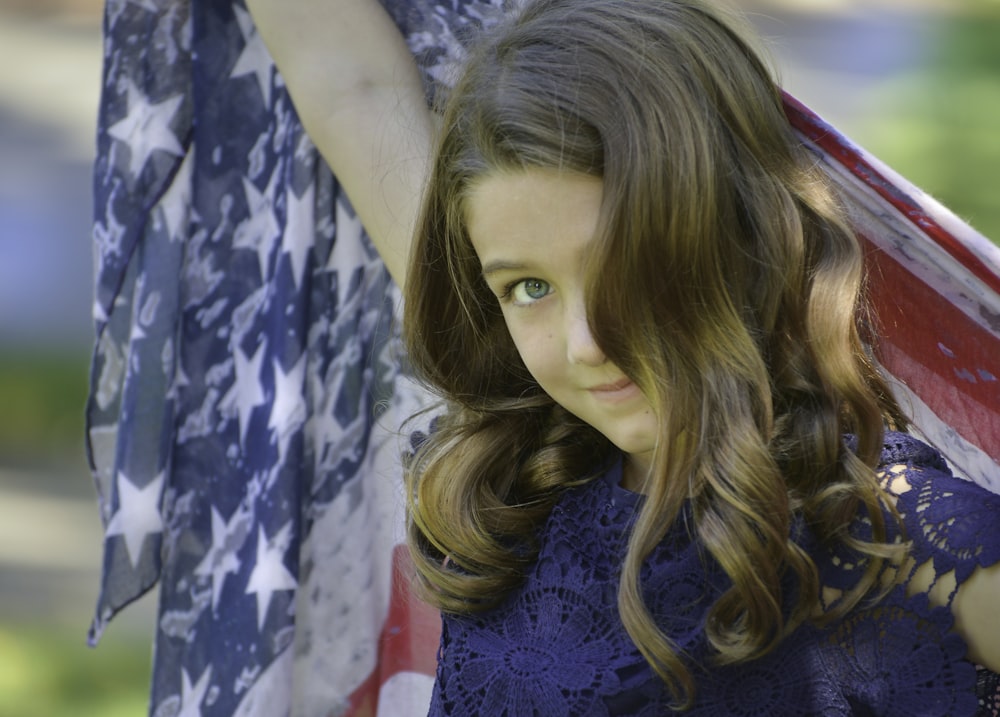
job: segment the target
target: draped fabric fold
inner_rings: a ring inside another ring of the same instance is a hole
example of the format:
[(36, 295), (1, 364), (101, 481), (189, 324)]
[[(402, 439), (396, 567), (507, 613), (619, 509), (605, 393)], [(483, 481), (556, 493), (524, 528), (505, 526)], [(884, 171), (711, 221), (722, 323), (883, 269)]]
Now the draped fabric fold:
[[(159, 591), (150, 715), (257, 715), (426, 714), (436, 640), (411, 637), (436, 634), (438, 616), (410, 599), (402, 540), (401, 423), (429, 402), (400, 370), (398, 294), (345, 195), (304, 132), (279, 75), (242, 2), (109, 0), (104, 13), (105, 56), (95, 169), (96, 339), (88, 410), (88, 448), (105, 526), (102, 585), (90, 639), (95, 645), (115, 613), (158, 584)], [(498, 12), (489, 2), (388, 3), (423, 71), (429, 98), (444, 89), (468, 34)]]

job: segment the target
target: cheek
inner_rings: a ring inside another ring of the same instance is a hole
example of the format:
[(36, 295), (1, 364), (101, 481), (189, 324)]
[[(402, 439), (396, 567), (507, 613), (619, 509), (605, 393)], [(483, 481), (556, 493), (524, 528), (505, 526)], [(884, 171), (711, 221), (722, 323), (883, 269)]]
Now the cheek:
[(508, 331), (519, 354), (523, 363), (537, 383), (544, 389), (551, 382), (554, 372), (557, 367), (558, 349), (551, 333), (529, 325), (508, 323)]

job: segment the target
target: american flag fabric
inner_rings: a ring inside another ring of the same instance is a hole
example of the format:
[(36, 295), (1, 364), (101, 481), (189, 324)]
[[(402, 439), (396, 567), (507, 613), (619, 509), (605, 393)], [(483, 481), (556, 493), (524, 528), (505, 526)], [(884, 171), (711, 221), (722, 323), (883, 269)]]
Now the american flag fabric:
[[(437, 647), (437, 616), (410, 596), (403, 538), (399, 457), (415, 424), (404, 421), (429, 403), (401, 370), (397, 294), (339, 186), (304, 133), (282, 82), (242, 3), (229, 0), (109, 0), (105, 10), (105, 57), (95, 170), (96, 342), (88, 407), (88, 445), (105, 531), (102, 586), (90, 638), (95, 645), (116, 612), (158, 585), (159, 596), (149, 714), (154, 717), (383, 715), (401, 717), (426, 713)], [(882, 317), (884, 360), (923, 434), (941, 448), (962, 474), (1000, 492), (1000, 251), (788, 97), (788, 118), (846, 194), (871, 256), (873, 296)], [(386, 1), (424, 73), (429, 97), (444, 90), (470, 36), (502, 10), (503, 0)]]
[(913, 419), (913, 431), (940, 449), (956, 473), (1000, 494), (1000, 249), (946, 208), (831, 127), (794, 98), (785, 95), (785, 109), (791, 125), (814, 152), (829, 177), (839, 186), (866, 251), (870, 299), (877, 315), (879, 354), (902, 406)]
[[(90, 638), (95, 645), (114, 614), (156, 585), (159, 595), (149, 713), (155, 717), (385, 715), (426, 714), (436, 647), (436, 615), (409, 598), (402, 530), (402, 422), (428, 402), (400, 371), (397, 292), (341, 189), (303, 131), (287, 93), (243, 3), (229, 0), (110, 0), (105, 6), (103, 81), (94, 175), (96, 278), (96, 342), (88, 407), (88, 446), (105, 529), (101, 588)], [(499, 13), (500, 3), (476, 0), (390, 1), (387, 5), (422, 68), (430, 98), (445, 87), (468, 35)]]

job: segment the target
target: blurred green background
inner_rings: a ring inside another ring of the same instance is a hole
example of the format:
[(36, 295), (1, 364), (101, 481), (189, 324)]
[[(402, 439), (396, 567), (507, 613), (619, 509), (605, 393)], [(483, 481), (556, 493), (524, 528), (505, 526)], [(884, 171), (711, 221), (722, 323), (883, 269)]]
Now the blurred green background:
[(0, 0), (0, 717), (126, 717), (146, 714), (153, 626), (152, 599), (144, 599), (109, 628), (98, 650), (87, 648), (87, 632), (96, 600), (101, 540), (101, 524), (85, 456), (83, 425), (91, 335), (90, 175), (101, 67), (101, 0)]
[[(96, 0), (0, 0), (0, 687), (0, 717), (34, 717), (143, 715), (146, 708), (155, 597), (145, 598), (115, 621), (96, 650), (86, 648), (85, 637), (96, 595), (100, 552), (100, 525), (82, 441), (90, 336), (90, 169), (100, 72), (100, 2)], [(736, 0), (762, 32), (790, 91), (854, 139), (996, 241), (1000, 232), (1000, 0)]]
[(997, 244), (1000, 239), (1000, 3), (996, 0), (952, 0), (939, 5), (947, 9), (937, 22), (927, 15), (925, 27), (917, 31), (923, 56), (912, 66), (900, 68), (871, 88), (872, 111), (862, 111), (844, 125), (853, 138), (918, 186), (927, 191)]

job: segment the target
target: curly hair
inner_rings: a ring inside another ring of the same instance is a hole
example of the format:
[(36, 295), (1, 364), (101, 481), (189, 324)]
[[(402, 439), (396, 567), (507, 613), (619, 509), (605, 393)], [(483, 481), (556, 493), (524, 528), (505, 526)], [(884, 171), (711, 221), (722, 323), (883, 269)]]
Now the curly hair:
[[(760, 657), (804, 620), (840, 616), (877, 588), (900, 547), (887, 544), (883, 495), (875, 475), (885, 424), (905, 424), (866, 344), (863, 255), (841, 202), (784, 117), (780, 88), (736, 21), (701, 0), (535, 0), (478, 43), (445, 107), (442, 134), (415, 239), (406, 292), (404, 335), (415, 372), (446, 399), (449, 410), (409, 468), (411, 546), (428, 598), (445, 611), (487, 610), (516, 588), (537, 554), (536, 535), (562, 491), (600, 474), (616, 451), (605, 438), (558, 406), (538, 387), (517, 353), (467, 234), (466, 201), (472, 184), (492, 172), (546, 168), (592, 175), (603, 180), (600, 230), (587, 264), (588, 319), (602, 352), (640, 387), (659, 416), (659, 440), (622, 566), (618, 611), (630, 636), (682, 706), (694, 697), (691, 673), (644, 604), (639, 569), (687, 500), (692, 504), (698, 543), (731, 577), (731, 587), (713, 604), (705, 630), (720, 663)], [(792, 538), (798, 516), (824, 541), (846, 543), (868, 561), (864, 579), (817, 618), (821, 587), (816, 566)], [(873, 523), (873, 542), (858, 542), (845, 527), (863, 508)], [(844, 434), (856, 435), (856, 450), (847, 449)]]

